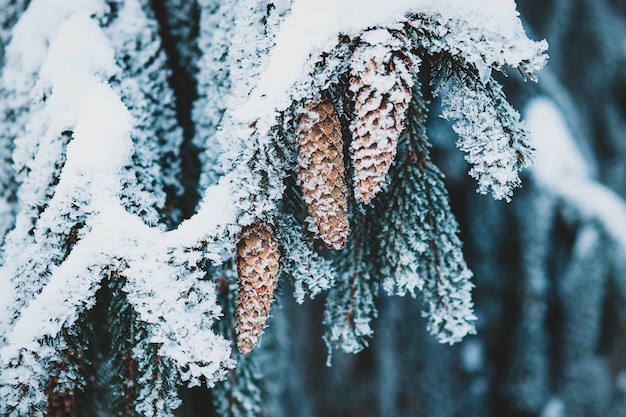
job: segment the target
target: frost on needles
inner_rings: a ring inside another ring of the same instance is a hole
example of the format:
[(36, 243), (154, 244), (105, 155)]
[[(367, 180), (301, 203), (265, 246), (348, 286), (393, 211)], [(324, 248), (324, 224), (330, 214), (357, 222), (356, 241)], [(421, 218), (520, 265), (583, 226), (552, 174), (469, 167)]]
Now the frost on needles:
[[(262, 384), (253, 355), (263, 348), (263, 329), (278, 290), (290, 279), (297, 303), (324, 294), (327, 347), (355, 353), (363, 349), (372, 337), (379, 296), (415, 296), (415, 314), (424, 316), (427, 329), (441, 343), (455, 343), (475, 330), (470, 278), (442, 174), (430, 158), (425, 90), (431, 88), (443, 98), (443, 117), (451, 120), (481, 194), (491, 190), (494, 198), (509, 200), (519, 183), (518, 172), (532, 161), (533, 149), (520, 116), (508, 103), (492, 72), (515, 67), (528, 78), (546, 62), (546, 43), (527, 39), (512, 1), (398, 0), (361, 7), (357, 0), (198, 1), (199, 30), (190, 47), (191, 29), (171, 35), (184, 43), (179, 64), (195, 77), (195, 97), (185, 134), (175, 96), (168, 81), (172, 69), (161, 42), (154, 2), (143, 0), (36, 0), (12, 3), (1, 33), (0, 157), (3, 161), (0, 177), (0, 415), (37, 417), (66, 406), (74, 413), (134, 411), (141, 416), (170, 416), (184, 404), (179, 385), (215, 387), (215, 406), (226, 415), (253, 415), (259, 412)], [(197, 146), (200, 171), (196, 193), (202, 196), (193, 215), (183, 222), (180, 202), (185, 196), (183, 146), (185, 139)], [(180, 21), (178, 0), (167, 0), (161, 6), (173, 21)], [(232, 350), (245, 333), (244, 350), (249, 357)], [(254, 322), (254, 335), (238, 327)], [(266, 355), (277, 346), (269, 342)]]

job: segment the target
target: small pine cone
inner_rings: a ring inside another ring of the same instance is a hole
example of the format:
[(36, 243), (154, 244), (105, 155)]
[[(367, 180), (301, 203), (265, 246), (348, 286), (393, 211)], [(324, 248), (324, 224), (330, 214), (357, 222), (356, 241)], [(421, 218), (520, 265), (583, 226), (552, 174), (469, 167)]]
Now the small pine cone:
[(347, 189), (345, 181), (345, 169), (343, 159), (343, 143), (339, 118), (336, 110), (332, 104), (325, 102), (314, 102), (308, 104), (305, 111), (300, 117), (298, 127), (298, 168), (297, 179), (303, 191), (304, 199), (317, 234), (327, 247), (335, 249), (340, 249), (345, 246), (349, 232)]
[(243, 229), (237, 247), (236, 259), (238, 275), (238, 291), (236, 301), (236, 327), (238, 350), (244, 354), (249, 353), (257, 343), (262, 333), (269, 314), (276, 282), (280, 256), (278, 246), (278, 242), (271, 227), (263, 223), (257, 223)]
[(351, 145), (351, 158), (354, 169), (354, 185), (356, 197), (363, 203), (368, 203), (382, 187), (386, 176), (396, 154), (398, 139), (404, 128), (406, 112), (412, 98), (413, 77), (411, 68), (419, 62), (409, 53), (410, 43), (398, 33), (393, 33), (386, 29), (376, 29), (366, 32), (361, 38), (361, 43), (354, 51), (350, 65), (350, 91), (354, 94), (355, 118), (352, 126), (353, 134)]

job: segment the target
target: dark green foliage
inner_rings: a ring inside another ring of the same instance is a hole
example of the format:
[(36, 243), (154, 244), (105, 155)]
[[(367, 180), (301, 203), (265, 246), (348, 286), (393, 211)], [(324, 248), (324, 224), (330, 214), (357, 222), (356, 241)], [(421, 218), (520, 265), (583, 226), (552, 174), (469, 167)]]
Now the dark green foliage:
[(218, 325), (217, 331), (233, 342), (233, 356), (237, 363), (236, 368), (230, 371), (225, 380), (217, 383), (212, 389), (211, 394), (216, 412), (222, 417), (253, 417), (262, 415), (263, 380), (257, 361), (258, 351), (262, 344), (257, 347), (250, 353), (246, 355), (240, 354), (235, 345), (236, 336), (235, 329), (235, 317), (237, 286), (237, 279), (236, 272), (228, 266), (232, 263), (228, 263), (224, 268), (216, 268), (216, 282), (218, 286), (220, 301), (224, 314)]

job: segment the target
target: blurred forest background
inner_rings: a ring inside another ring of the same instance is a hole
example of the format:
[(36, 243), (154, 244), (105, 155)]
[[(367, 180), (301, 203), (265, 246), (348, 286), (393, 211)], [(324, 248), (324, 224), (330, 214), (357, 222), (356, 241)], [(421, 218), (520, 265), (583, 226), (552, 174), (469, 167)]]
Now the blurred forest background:
[[(429, 136), (435, 141), (435, 161), (445, 172), (455, 214), (460, 223), (466, 259), (474, 274), (478, 334), (454, 346), (441, 345), (427, 334), (414, 299), (381, 297), (376, 332), (370, 348), (355, 356), (335, 353), (332, 368), (325, 367), (326, 349), (321, 338), (322, 299), (298, 307), (285, 289), (258, 354), (263, 363), (263, 352), (271, 351), (264, 364), (267, 416), (311, 416), (538, 417), (626, 417), (626, 250), (619, 238), (626, 228), (626, 13), (625, 0), (518, 0), (518, 8), (530, 37), (537, 40), (544, 38), (549, 42), (549, 63), (539, 74), (539, 83), (523, 82), (517, 73), (501, 80), (513, 105), (522, 112), (537, 97), (547, 97), (559, 110), (584, 161), (589, 178), (581, 178), (606, 199), (598, 199), (580, 187), (582, 201), (545, 185), (531, 167), (510, 204), (474, 193), (473, 181), (467, 176), (465, 163), (450, 138), (455, 136), (447, 123), (432, 116)], [(204, 392), (198, 391), (199, 405)]]

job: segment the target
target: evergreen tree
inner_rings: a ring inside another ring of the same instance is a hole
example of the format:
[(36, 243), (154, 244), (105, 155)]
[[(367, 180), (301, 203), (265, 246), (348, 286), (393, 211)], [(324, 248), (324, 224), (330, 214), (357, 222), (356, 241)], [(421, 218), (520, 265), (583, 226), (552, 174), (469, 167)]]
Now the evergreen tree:
[[(578, 75), (548, 70), (545, 83), (529, 84), (547, 61), (547, 42), (528, 38), (513, 0), (360, 2), (320, 0), (164, 0), (0, 0), (0, 414), (10, 416), (128, 415), (146, 416), (203, 415), (242, 416), (281, 415), (575, 416), (621, 415), (626, 403), (622, 358), (617, 354), (625, 288), (621, 275), (626, 234), (614, 224), (626, 218), (620, 164), (588, 163), (562, 114), (579, 105), (597, 118), (578, 122), (582, 138), (606, 119), (604, 140), (588, 149), (612, 161), (625, 149), (616, 131), (624, 125), (619, 93), (610, 95), (612, 104), (588, 108), (564, 93)], [(590, 15), (590, 26), (618, 7), (608, 1), (550, 1), (554, 16)], [(567, 61), (567, 25), (545, 18), (532, 22), (555, 39), (556, 62)], [(600, 60), (614, 55), (605, 39), (619, 36), (600, 26), (593, 30)], [(526, 117), (528, 126), (507, 98), (506, 90)], [(607, 75), (623, 82), (618, 64)], [(520, 171), (537, 161), (523, 182)]]

